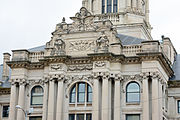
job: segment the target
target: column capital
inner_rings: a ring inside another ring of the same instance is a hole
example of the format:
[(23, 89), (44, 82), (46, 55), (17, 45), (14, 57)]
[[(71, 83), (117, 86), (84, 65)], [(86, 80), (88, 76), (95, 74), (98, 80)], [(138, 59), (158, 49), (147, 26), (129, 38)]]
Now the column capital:
[(94, 78), (96, 78), (100, 77), (104, 79), (105, 77), (105, 79), (110, 77), (110, 73), (108, 72), (94, 72), (93, 74)]
[(119, 73), (111, 73), (110, 76), (110, 78), (114, 78), (115, 81), (119, 81), (123, 80), (123, 76)]

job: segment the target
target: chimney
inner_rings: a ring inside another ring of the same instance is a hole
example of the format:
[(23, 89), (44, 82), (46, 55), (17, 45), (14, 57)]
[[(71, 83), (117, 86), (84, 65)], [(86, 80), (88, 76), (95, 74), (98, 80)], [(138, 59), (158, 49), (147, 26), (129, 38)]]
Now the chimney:
[(10, 56), (12, 56), (8, 53), (3, 53), (3, 71), (2, 80), (4, 81), (8, 79), (9, 75), (9, 69), (10, 69), (8, 65), (7, 66), (6, 62), (10, 61)]

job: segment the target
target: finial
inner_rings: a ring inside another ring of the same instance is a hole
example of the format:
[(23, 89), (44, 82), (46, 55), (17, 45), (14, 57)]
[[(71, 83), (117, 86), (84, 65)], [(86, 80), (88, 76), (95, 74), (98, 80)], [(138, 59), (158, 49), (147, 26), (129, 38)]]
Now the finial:
[(62, 22), (63, 23), (65, 23), (65, 17), (63, 17)]

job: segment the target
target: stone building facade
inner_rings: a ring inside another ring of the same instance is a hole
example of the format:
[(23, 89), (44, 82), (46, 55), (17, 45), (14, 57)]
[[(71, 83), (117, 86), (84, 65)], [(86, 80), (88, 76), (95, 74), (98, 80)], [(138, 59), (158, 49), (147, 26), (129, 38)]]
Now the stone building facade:
[(61, 23), (57, 24), (55, 30), (52, 34), (52, 38), (46, 45), (30, 49), (16, 50), (12, 50), (12, 59), (10, 60), (10, 55), (6, 53), (4, 55), (6, 59), (4, 63), (4, 67), (5, 71), (4, 76), (9, 76), (8, 69), (8, 65), (11, 69), (11, 76), (9, 81), (11, 84), (11, 92), (7, 94), (10, 98), (9, 103), (9, 120), (21, 120), (25, 119), (24, 113), (21, 109), (17, 109), (15, 105), (20, 105), (24, 110), (35, 109), (32, 113), (27, 115), (28, 120), (118, 120), (174, 120), (179, 119), (180, 105), (180, 98), (178, 92), (179, 87), (176, 80), (180, 80), (177, 75), (179, 70), (175, 69), (178, 64), (178, 56), (169, 38), (162, 37), (162, 41), (153, 40), (151, 36), (151, 27), (149, 21), (149, 0), (83, 0), (81, 10), (76, 13), (74, 17), (70, 17), (73, 22), (71, 24), (67, 24), (64, 17)]

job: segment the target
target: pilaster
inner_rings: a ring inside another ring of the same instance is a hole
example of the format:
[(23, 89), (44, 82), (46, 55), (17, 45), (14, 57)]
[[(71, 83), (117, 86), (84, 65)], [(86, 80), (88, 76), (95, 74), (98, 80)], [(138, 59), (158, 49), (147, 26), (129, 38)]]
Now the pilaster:
[[(25, 86), (26, 84), (24, 78), (19, 84), (19, 92), (18, 105), (20, 105), (24, 110), (25, 108)], [(18, 109), (17, 112), (17, 120), (24, 120), (25, 118), (25, 116), (22, 110), (20, 109)]]
[(16, 120), (16, 106), (17, 102), (16, 104), (17, 100), (17, 95), (18, 97), (17, 93), (17, 89), (16, 84), (17, 83), (11, 82), (11, 89), (10, 102), (10, 107), (9, 116), (9, 120)]
[(150, 115), (149, 111), (150, 113), (149, 108), (150, 110), (149, 105), (149, 91), (148, 80), (151, 78), (148, 78), (148, 73), (144, 73), (143, 75), (142, 73), (143, 81), (143, 86), (142, 84), (143, 90), (143, 96), (142, 94), (143, 98), (143, 117), (142, 115), (143, 120), (149, 120), (149, 116), (150, 118), (149, 113)]
[(122, 79), (121, 75), (120, 74), (116, 74), (114, 80), (115, 80), (115, 84), (114, 99), (114, 120), (120, 120), (121, 116), (121, 107), (120, 102), (121, 104), (120, 97), (121, 92), (120, 94), (121, 89), (120, 82)]
[(102, 120), (109, 120), (110, 111), (109, 108), (109, 91), (108, 87), (109, 89), (109, 84), (108, 79), (109, 81), (109, 75), (105, 73), (102, 77), (102, 117), (101, 115)]
[(55, 120), (55, 80), (52, 78), (50, 78), (49, 85), (49, 91), (48, 106), (48, 120)]
[(48, 89), (49, 83), (48, 79), (46, 79), (44, 85), (44, 91), (43, 104), (43, 111), (42, 120), (47, 120), (48, 104)]
[(62, 74), (58, 79), (58, 86), (57, 101), (57, 105), (56, 116), (56, 120), (63, 120), (63, 103), (64, 97), (63, 99), (64, 93), (64, 77)]
[(99, 77), (94, 74), (94, 78), (93, 93), (93, 103), (92, 104), (93, 108), (92, 117), (93, 120), (101, 120), (100, 117), (101, 119), (100, 112), (101, 114), (100, 109), (100, 99), (101, 101), (100, 96), (100, 88)]

